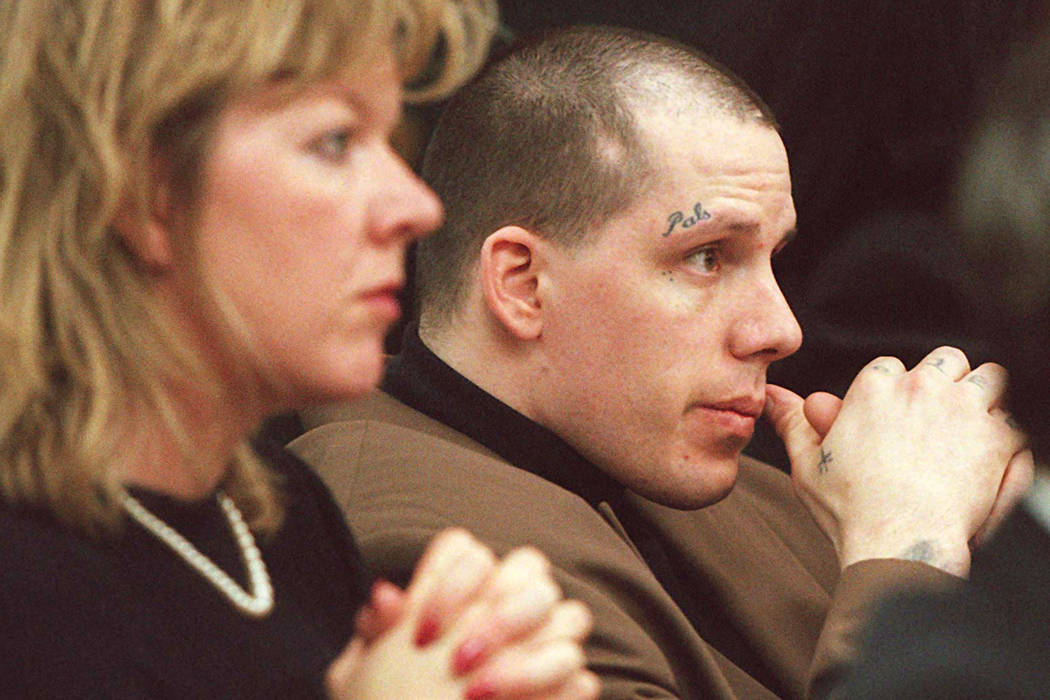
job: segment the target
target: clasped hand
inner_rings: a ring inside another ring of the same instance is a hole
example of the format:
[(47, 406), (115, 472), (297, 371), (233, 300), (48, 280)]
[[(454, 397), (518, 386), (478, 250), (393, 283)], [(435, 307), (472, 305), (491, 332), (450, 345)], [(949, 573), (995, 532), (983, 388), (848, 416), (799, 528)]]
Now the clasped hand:
[(857, 375), (843, 400), (822, 392), (803, 399), (782, 387), (768, 385), (766, 413), (786, 446), (796, 492), (835, 546), (842, 568), (866, 558), (899, 558), (923, 561), (956, 575), (967, 576), (970, 563), (970, 546), (987, 536), (1027, 489), (1033, 478), (1033, 457), (1024, 447), (1025, 439), (1001, 406), (1008, 375), (1003, 367), (989, 362), (971, 370), (966, 355), (956, 348), (940, 347), (909, 371), (894, 357), (877, 357)]
[(462, 529), (450, 529), (437, 535), (420, 561), (409, 587), (403, 592), (391, 583), (377, 582), (370, 601), (357, 617), (355, 638), (329, 669), (327, 680), (330, 698), (363, 700), (405, 698), (451, 699), (512, 698), (547, 698), (585, 700), (597, 697), (601, 686), (596, 676), (585, 669), (581, 643), (592, 625), (589, 610), (577, 601), (566, 601), (551, 576), (549, 562), (533, 548), (516, 549), (497, 562), (491, 551)]

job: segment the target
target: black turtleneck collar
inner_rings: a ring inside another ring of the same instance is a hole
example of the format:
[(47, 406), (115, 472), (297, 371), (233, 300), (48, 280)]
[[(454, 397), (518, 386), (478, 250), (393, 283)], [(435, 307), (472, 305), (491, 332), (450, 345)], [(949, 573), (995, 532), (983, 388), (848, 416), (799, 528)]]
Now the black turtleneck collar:
[(579, 454), (554, 433), (531, 420), (486, 392), (454, 370), (424, 345), (419, 336), (417, 323), (406, 326), (401, 353), (389, 361), (381, 388), (396, 399), (471, 438), (499, 455), (511, 464), (557, 484), (587, 500), (592, 506), (616, 498), (625, 489)]

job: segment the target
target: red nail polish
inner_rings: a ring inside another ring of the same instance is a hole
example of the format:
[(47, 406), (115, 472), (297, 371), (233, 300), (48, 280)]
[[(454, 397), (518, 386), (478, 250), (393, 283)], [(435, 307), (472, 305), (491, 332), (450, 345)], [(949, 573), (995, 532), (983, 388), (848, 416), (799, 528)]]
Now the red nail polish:
[(466, 689), (465, 694), (466, 700), (486, 700), (496, 696), (496, 688), (491, 682), (483, 680), (473, 684)]
[(440, 627), (436, 619), (428, 617), (422, 620), (417, 628), (414, 642), (417, 647), (425, 647), (439, 637)]
[(488, 644), (483, 640), (479, 638), (475, 638), (469, 640), (460, 646), (456, 652), (453, 661), (453, 670), (456, 675), (462, 675), (476, 668), (483, 659), (487, 656), (488, 648)]

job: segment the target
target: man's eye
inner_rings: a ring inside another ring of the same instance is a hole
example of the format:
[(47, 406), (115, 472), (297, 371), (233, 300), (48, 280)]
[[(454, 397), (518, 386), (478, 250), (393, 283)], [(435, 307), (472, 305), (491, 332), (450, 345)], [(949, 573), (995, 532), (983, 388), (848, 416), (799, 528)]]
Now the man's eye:
[(720, 252), (717, 247), (705, 247), (694, 252), (688, 256), (687, 260), (705, 273), (713, 273), (719, 271), (722, 262)]
[(335, 161), (340, 161), (345, 157), (350, 145), (351, 137), (351, 131), (348, 129), (338, 129), (324, 134), (313, 143), (312, 148), (317, 154), (328, 160)]

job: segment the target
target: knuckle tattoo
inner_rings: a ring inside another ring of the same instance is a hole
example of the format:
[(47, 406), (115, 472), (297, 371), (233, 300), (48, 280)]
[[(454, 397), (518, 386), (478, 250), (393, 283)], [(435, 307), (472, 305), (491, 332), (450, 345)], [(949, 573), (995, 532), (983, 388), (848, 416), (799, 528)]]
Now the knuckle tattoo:
[(938, 370), (943, 374), (948, 374), (944, 366), (947, 360), (943, 357), (937, 357), (926, 361), (925, 364)]

